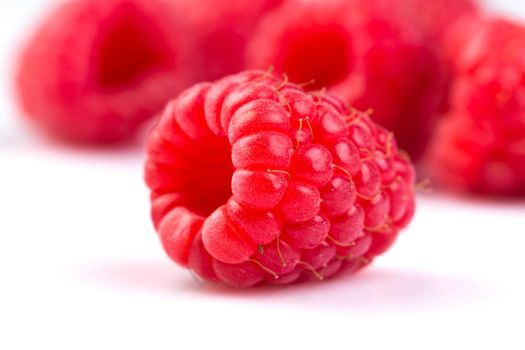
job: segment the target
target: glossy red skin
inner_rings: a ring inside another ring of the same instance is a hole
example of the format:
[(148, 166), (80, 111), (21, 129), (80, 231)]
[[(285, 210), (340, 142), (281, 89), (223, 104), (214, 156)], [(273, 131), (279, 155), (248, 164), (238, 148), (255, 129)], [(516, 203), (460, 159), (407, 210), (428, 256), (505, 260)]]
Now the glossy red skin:
[(300, 87), (264, 71), (248, 71), (213, 82), (199, 84), (185, 91), (168, 106), (149, 138), (145, 176), (146, 182), (152, 193), (152, 216), (163, 246), (171, 258), (205, 280), (220, 281), (235, 287), (247, 287), (266, 283), (287, 284), (313, 278), (324, 279), (344, 270), (357, 271), (391, 246), (400, 230), (410, 222), (414, 212), (413, 169), (408, 160), (399, 154), (392, 134), (378, 126), (362, 113), (348, 109), (341, 101), (323, 92), (306, 94)]

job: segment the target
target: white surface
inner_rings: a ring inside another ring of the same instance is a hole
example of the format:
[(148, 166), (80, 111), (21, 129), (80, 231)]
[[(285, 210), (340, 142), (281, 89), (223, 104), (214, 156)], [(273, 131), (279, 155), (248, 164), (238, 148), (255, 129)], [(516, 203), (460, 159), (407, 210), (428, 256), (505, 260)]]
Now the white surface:
[(522, 328), (525, 323), (525, 283), (523, 277), (525, 234), (525, 204), (472, 203), (436, 198), (420, 198), (417, 218), (392, 251), (360, 275), (290, 288), (237, 291), (197, 283), (185, 271), (174, 266), (165, 258), (149, 222), (147, 192), (142, 183), (140, 156), (127, 151), (99, 154), (75, 151), (37, 150), (37, 145), (28, 144), (22, 147), (13, 145), (1, 148), (2, 180), (0, 184), (0, 268), (3, 284), (0, 297), (1, 349), (34, 349), (46, 344), (62, 349), (131, 348), (188, 348), (199, 343), (208, 346), (250, 344), (249, 348), (265, 348), (284, 343), (330, 348), (323, 345), (363, 348), (368, 344), (383, 348), (457, 348), (458, 342), (469, 346), (490, 344), (506, 349), (523, 348)]
[[(188, 349), (192, 348), (271, 349), (286, 345), (290, 348), (339, 349), (455, 349), (461, 346), (506, 349), (524, 349), (525, 282), (523, 270), (525, 263), (525, 202), (509, 203), (463, 201), (437, 197), (420, 197), (418, 212), (412, 226), (403, 234), (393, 250), (360, 275), (297, 287), (233, 291), (222, 287), (198, 284), (183, 270), (171, 264), (161, 250), (149, 221), (148, 193), (142, 182), (142, 154), (133, 148), (107, 152), (64, 150), (34, 138), (19, 124), (4, 80), (0, 93), (0, 349)], [(2, 76), (8, 71), (6, 60), (12, 56), (12, 48), (21, 29), (43, 1), (24, 1), (17, 3), (1, 3), (2, 26), (0, 59)]]

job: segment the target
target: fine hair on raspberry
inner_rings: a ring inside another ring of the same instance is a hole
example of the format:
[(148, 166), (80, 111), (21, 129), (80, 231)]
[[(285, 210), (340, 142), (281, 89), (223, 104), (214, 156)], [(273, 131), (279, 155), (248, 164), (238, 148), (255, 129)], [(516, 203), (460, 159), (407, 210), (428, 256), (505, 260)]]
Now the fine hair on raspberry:
[(401, 230), (408, 225), (414, 213), (414, 172), (409, 160), (398, 148), (392, 133), (377, 125), (367, 115), (352, 108), (324, 91), (306, 92), (299, 86), (269, 72), (259, 71), (247, 71), (212, 82), (200, 83), (186, 90), (168, 105), (149, 137), (144, 178), (151, 191), (152, 217), (162, 245), (171, 259), (204, 280), (221, 282), (236, 287), (247, 287), (263, 284), (288, 284), (312, 279), (322, 280), (344, 271), (355, 272), (368, 265), (393, 244)]

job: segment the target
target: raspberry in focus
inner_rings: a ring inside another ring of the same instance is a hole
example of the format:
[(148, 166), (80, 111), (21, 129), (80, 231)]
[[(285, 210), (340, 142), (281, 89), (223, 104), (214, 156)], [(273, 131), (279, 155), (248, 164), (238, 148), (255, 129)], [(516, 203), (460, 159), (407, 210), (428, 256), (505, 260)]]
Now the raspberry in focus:
[(391, 247), (401, 230), (408, 225), (414, 213), (414, 170), (409, 161), (398, 148), (392, 133), (374, 123), (367, 115), (349, 107), (340, 100), (323, 91), (306, 93), (301, 87), (263, 71), (246, 71), (214, 82), (198, 84), (187, 90), (169, 104), (149, 137), (145, 170), (146, 182), (151, 191), (152, 217), (163, 247), (171, 259), (205, 280), (222, 282), (235, 287), (247, 287), (263, 284), (286, 284), (313, 279), (325, 279), (343, 271), (355, 272), (366, 266)]
[(159, 111), (171, 97), (193, 82), (186, 58), (187, 39), (178, 25), (181, 21), (179, 11), (175, 10), (176, 1), (154, 0), (72, 0), (60, 5), (49, 14), (23, 52), (16, 77), (17, 88), (21, 103), (32, 122), (52, 136), (74, 142), (98, 144), (123, 140), (129, 138), (143, 122)]

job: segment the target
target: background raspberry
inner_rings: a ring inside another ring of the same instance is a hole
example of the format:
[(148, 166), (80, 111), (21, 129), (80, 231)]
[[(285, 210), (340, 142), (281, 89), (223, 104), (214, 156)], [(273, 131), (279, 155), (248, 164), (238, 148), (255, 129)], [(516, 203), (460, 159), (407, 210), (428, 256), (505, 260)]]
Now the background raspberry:
[(440, 124), (428, 156), (427, 162), (433, 177), (441, 184), (458, 189), (480, 193), (507, 195), (525, 195), (525, 121), (524, 117), (525, 103), (525, 62), (523, 56), (525, 45), (525, 27), (507, 20), (496, 18), (480, 19), (465, 22), (458, 29), (452, 58), (455, 71), (455, 77), (450, 102), (450, 112)]
[(48, 15), (25, 50), (18, 68), (17, 83), (20, 99), (24, 108), (36, 124), (47, 132), (62, 139), (84, 142), (100, 143), (116, 141), (129, 138), (143, 122), (159, 111), (169, 98), (192, 81), (192, 75), (186, 55), (187, 40), (178, 28), (180, 14), (175, 11), (172, 4), (163, 0), (77, 0), (64, 3)]
[(253, 37), (247, 52), (248, 67), (265, 68), (273, 64), (278, 73), (286, 73), (292, 81), (303, 83), (307, 90), (327, 88), (336, 95), (362, 109), (373, 108), (372, 118), (395, 133), (400, 145), (416, 159), (422, 154), (436, 118), (442, 110), (448, 81), (448, 73), (441, 61), (440, 55), (425, 29), (414, 17), (414, 13), (406, 10), (396, 2), (382, 0), (366, 1), (362, 0), (298, 1), (291, 0), (272, 12), (263, 19)]
[(196, 71), (197, 77), (195, 82), (202, 81), (216, 80), (230, 74), (237, 73), (245, 69), (244, 51), (253, 31), (260, 19), (264, 17), (267, 12), (285, 2), (285, 0), (237, 0), (233, 1), (215, 0), (171, 0), (179, 2), (184, 12), (184, 21), (186, 34), (191, 38), (192, 45), (191, 50), (192, 59), (191, 64), (192, 69)]
[(390, 2), (389, 7), (397, 6), (405, 14), (406, 18), (412, 20), (429, 38), (429, 40), (438, 41), (439, 44), (446, 39), (451, 29), (457, 21), (462, 19), (463, 17), (477, 15), (480, 11), (478, 1), (470, 0), (405, 0), (401, 1), (393, 0), (385, 0)]
[(325, 279), (342, 270), (355, 271), (368, 264), (392, 245), (401, 229), (409, 223), (414, 212), (413, 171), (409, 162), (398, 152), (393, 134), (376, 125), (364, 114), (348, 108), (339, 100), (322, 92), (305, 94), (300, 87), (261, 71), (250, 71), (226, 77), (214, 83), (201, 83), (187, 90), (169, 105), (149, 139), (145, 179), (152, 192), (152, 216), (165, 250), (174, 261), (189, 268), (205, 280), (219, 280), (236, 287), (248, 287), (262, 282), (284, 284), (311, 278)]

